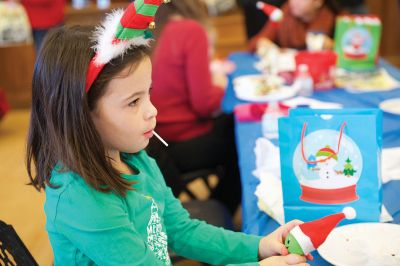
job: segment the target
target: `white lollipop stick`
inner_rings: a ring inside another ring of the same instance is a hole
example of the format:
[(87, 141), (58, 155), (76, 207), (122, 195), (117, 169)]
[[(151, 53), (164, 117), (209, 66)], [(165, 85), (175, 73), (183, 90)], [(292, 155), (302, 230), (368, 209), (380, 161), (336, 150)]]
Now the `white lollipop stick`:
[(168, 143), (163, 139), (153, 130), (154, 131), (152, 131), (155, 136), (166, 146), (168, 147)]

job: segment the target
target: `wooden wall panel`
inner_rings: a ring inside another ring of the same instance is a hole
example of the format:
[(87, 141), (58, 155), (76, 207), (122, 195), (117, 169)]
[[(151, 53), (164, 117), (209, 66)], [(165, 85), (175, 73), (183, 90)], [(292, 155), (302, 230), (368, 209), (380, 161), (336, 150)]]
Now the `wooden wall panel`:
[(381, 50), (381, 55), (386, 59), (400, 67), (400, 10), (399, 1), (395, 0), (367, 0), (367, 3), (370, 13), (378, 15), (381, 18), (383, 27), (382, 29)]
[(0, 47), (0, 88), (4, 89), (6, 93), (6, 96), (12, 108), (16, 108), (29, 107), (31, 100), (31, 84), (33, 69), (34, 68), (35, 54), (34, 48), (32, 44), (24, 44), (24, 45)]

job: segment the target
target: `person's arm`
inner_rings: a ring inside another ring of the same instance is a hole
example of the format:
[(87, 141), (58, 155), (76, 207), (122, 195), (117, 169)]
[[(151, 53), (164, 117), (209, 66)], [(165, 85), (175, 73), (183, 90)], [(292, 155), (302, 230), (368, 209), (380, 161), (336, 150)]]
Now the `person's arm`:
[(255, 36), (250, 39), (248, 46), (249, 51), (254, 52), (256, 51), (258, 46), (259, 42), (263, 42), (265, 40), (275, 42), (277, 38), (278, 30), (278, 25), (272, 22), (267, 22), (259, 33)]
[(179, 200), (174, 197), (169, 187), (165, 192), (166, 201), (165, 204), (168, 208), (165, 209), (164, 219), (170, 246), (175, 252), (183, 256), (208, 263), (215, 264), (258, 262), (258, 249), (261, 237), (230, 231), (207, 224), (205, 222), (189, 218), (189, 214), (182, 206)]
[(55, 227), (58, 232), (62, 234), (77, 248), (98, 265), (166, 265), (156, 258), (130, 220), (124, 204), (120, 198), (111, 193), (106, 196), (97, 196), (101, 192), (96, 192), (69, 184), (65, 191), (60, 195), (54, 220)]
[(230, 231), (207, 224), (202, 221), (191, 219), (188, 212), (184, 209), (179, 200), (175, 198), (170, 189), (166, 185), (162, 175), (155, 161), (149, 157), (148, 162), (154, 172), (151, 173), (164, 188), (163, 191), (165, 206), (163, 217), (164, 223), (168, 237), (168, 246), (175, 252), (181, 256), (212, 264), (246, 263), (253, 262), (257, 265), (259, 248), (260, 242), (262, 237), (236, 232)]
[(186, 38), (184, 46), (185, 55), (185, 64), (184, 68), (189, 94), (190, 105), (197, 114), (201, 117), (211, 117), (213, 113), (214, 113), (220, 109), (222, 98), (224, 93), (223, 89), (213, 85), (210, 71), (209, 50), (208, 48), (209, 42), (205, 31), (198, 23), (191, 22), (186, 24), (190, 26), (185, 34)]

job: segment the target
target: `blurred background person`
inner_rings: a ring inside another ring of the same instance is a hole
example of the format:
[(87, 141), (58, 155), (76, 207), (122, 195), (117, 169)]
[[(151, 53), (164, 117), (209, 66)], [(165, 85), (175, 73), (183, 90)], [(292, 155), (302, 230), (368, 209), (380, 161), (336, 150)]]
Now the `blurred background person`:
[(9, 0), (9, 1), (21, 3), (25, 8), (27, 12), (30, 22), (32, 29), (33, 36), (35, 44), (36, 53), (38, 52), (41, 46), (43, 40), (48, 31), (49, 30), (54, 27), (61, 26), (64, 20), (64, 10), (66, 2), (65, 0)]
[[(247, 35), (247, 39), (250, 39), (254, 36), (259, 33), (259, 32), (268, 21), (268, 18), (263, 12), (256, 8), (256, 3), (261, 0), (237, 0), (238, 5), (243, 9), (246, 31)], [(263, 2), (279, 7), (287, 0), (265, 0), (261, 2)]]
[[(182, 187), (178, 174), (203, 169), (214, 169), (222, 165), (225, 174), (221, 178), (211, 197), (224, 203), (233, 214), (240, 202), (241, 196), (241, 189), (234, 135), (233, 116), (219, 113), (226, 83), (226, 77), (220, 74), (211, 74), (210, 69), (210, 56), (212, 43), (207, 32), (209, 28), (204, 3), (198, 0), (186, 0), (184, 1), (173, 1), (167, 5), (163, 5), (159, 8), (156, 18), (155, 45), (153, 53), (153, 80), (152, 101), (158, 110), (156, 131), (169, 142), (169, 147), (165, 148), (172, 163), (164, 162), (154, 147), (159, 144), (157, 140), (150, 143), (149, 152), (158, 162), (168, 185), (173, 189), (175, 195), (178, 195)], [(174, 171), (172, 164), (176, 166)]]
[(336, 16), (339, 10), (336, 4), (329, 0), (290, 0), (282, 6), (283, 18), (279, 23), (266, 23), (261, 31), (249, 41), (249, 51), (255, 51), (259, 45), (267, 45), (269, 41), (274, 43), (280, 47), (284, 48), (305, 49), (306, 47), (306, 36), (308, 32), (323, 34), (325, 35), (325, 48), (332, 48), (333, 43), (332, 38), (334, 30)]

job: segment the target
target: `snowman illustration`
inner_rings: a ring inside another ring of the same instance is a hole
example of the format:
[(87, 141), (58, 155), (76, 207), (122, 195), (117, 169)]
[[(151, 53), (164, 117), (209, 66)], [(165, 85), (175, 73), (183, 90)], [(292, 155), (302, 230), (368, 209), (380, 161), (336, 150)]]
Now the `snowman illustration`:
[(342, 171), (335, 170), (335, 168), (337, 164), (338, 158), (335, 152), (328, 146), (326, 146), (318, 151), (316, 154), (316, 160), (317, 162), (315, 170), (319, 170), (319, 177), (324, 180), (324, 179), (333, 180), (340, 180), (340, 178), (344, 178), (343, 173)]
[[(304, 137), (303, 141), (299, 142), (293, 154), (293, 172), (299, 183), (301, 191), (300, 199), (307, 202), (321, 204), (337, 204), (359, 200), (357, 193), (357, 184), (362, 172), (363, 166), (362, 154), (357, 144), (347, 135), (336, 130), (322, 129), (313, 132)], [(331, 148), (337, 146), (337, 150)]]

